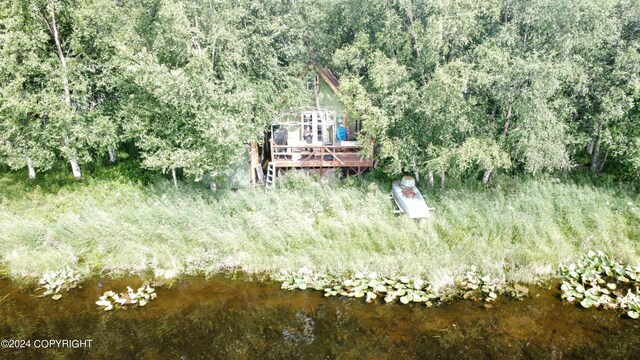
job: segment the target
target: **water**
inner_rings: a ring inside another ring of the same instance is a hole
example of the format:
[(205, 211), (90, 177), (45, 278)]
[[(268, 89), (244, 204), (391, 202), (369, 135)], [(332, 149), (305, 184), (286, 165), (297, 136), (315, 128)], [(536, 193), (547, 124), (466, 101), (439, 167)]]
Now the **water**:
[[(137, 287), (143, 283), (140, 279), (97, 279), (85, 282), (82, 289), (74, 289), (59, 301), (35, 297), (32, 289), (22, 289), (8, 280), (0, 281), (0, 338), (32, 340), (30, 349), (0, 349), (0, 359), (61, 359), (71, 358), (94, 359), (369, 359), (571, 359), (579, 358), (616, 359), (640, 358), (640, 321), (625, 319), (615, 312), (581, 308), (560, 302), (558, 289), (531, 287), (531, 297), (521, 301), (503, 299), (486, 308), (483, 303), (461, 301), (435, 308), (426, 308), (422, 305), (367, 304), (360, 299), (326, 298), (317, 291), (282, 291), (278, 285), (234, 280), (221, 276), (210, 279), (192, 278), (177, 281), (169, 288), (157, 288), (158, 298), (143, 308), (105, 313), (94, 303), (105, 290), (125, 291), (127, 286)], [(43, 339), (92, 339), (90, 348), (33, 348), (34, 341)]]

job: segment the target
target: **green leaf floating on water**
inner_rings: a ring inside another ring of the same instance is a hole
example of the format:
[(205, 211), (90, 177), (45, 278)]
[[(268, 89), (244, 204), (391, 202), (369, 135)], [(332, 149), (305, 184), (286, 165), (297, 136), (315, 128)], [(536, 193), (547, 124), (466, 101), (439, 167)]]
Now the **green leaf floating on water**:
[(594, 305), (595, 305), (596, 302), (590, 298), (585, 298), (579, 303), (585, 308), (589, 308)]
[(369, 302), (374, 301), (372, 300), (376, 299), (377, 295), (375, 293), (371, 292), (367, 292), (367, 294), (366, 301)]
[(640, 313), (639, 313), (635, 311), (628, 311), (627, 314), (630, 318), (635, 319), (636, 319), (640, 318)]
[(77, 287), (77, 284), (80, 279), (80, 276), (74, 272), (74, 270), (68, 267), (66, 267), (56, 272), (45, 273), (40, 279), (39, 282), (40, 287), (35, 290), (44, 290), (40, 297), (44, 297), (54, 294), (56, 294), (51, 298), (55, 300), (61, 299), (62, 295), (57, 293), (63, 290), (69, 290)]

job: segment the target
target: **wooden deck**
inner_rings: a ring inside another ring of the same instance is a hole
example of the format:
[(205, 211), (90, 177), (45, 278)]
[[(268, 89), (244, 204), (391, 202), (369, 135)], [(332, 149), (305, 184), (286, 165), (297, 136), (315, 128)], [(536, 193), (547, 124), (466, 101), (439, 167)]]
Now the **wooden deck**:
[(286, 145), (276, 145), (271, 139), (271, 161), (276, 168), (350, 168), (365, 169), (373, 166), (373, 161), (362, 157), (359, 153), (362, 147), (356, 146), (316, 145), (302, 145), (298, 146)]

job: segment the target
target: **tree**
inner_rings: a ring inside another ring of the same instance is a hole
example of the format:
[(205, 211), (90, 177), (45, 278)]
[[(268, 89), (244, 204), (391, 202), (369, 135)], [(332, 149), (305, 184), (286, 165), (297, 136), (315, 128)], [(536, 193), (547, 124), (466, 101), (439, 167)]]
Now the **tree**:
[[(74, 177), (81, 178), (80, 164), (91, 160), (93, 148), (109, 149), (112, 156), (119, 141), (118, 126), (116, 115), (118, 98), (114, 85), (118, 81), (117, 60), (119, 46), (127, 42), (126, 29), (122, 9), (110, 0), (97, 0), (85, 2), (42, 0), (33, 1), (26, 0), (14, 2), (7, 8), (8, 20), (2, 51), (8, 55), (4, 60), (3, 77), (14, 79), (3, 84), (3, 111), (6, 123), (23, 124), (10, 133), (14, 138), (5, 141), (5, 149), (13, 154), (35, 152), (41, 155), (29, 155), (31, 164), (44, 170), (50, 167), (53, 160), (53, 154), (60, 154), (70, 163)], [(29, 149), (17, 150), (12, 146), (18, 144)], [(15, 167), (21, 162), (12, 161)]]
[(293, 39), (283, 31), (289, 10), (276, 2), (265, 4), (246, 1), (236, 6), (226, 3), (204, 1), (198, 2), (179, 2), (159, 1), (155, 19), (145, 20), (162, 26), (141, 35), (149, 47), (130, 54), (127, 71), (130, 85), (125, 130), (142, 150), (143, 166), (152, 169), (170, 170), (177, 187), (177, 169), (198, 181), (207, 173), (216, 174), (240, 155), (244, 144), (260, 139), (266, 126), (279, 109), (277, 97), (294, 83), (295, 71), (300, 69), (301, 39)]
[(36, 24), (27, 17), (23, 16), (24, 4), (14, 3), (2, 10), (0, 28), (0, 158), (14, 170), (27, 167), (29, 179), (35, 179), (37, 170), (45, 171), (52, 166), (55, 156), (52, 149), (55, 145), (54, 133), (49, 121), (50, 108), (46, 105), (57, 101), (48, 91), (52, 67), (51, 61), (43, 59), (40, 52), (46, 45), (46, 36)]

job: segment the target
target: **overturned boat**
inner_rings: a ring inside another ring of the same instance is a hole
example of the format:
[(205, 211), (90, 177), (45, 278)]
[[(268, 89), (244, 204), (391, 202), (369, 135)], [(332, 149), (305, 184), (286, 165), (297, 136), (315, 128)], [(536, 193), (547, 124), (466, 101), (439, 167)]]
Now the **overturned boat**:
[(419, 190), (415, 185), (415, 181), (412, 177), (406, 176), (400, 181), (393, 181), (391, 195), (401, 213), (403, 213), (409, 217), (415, 219), (428, 218), (430, 209), (427, 205)]

